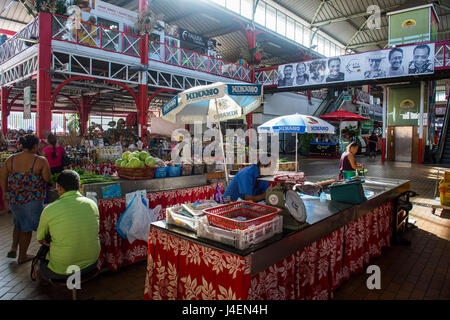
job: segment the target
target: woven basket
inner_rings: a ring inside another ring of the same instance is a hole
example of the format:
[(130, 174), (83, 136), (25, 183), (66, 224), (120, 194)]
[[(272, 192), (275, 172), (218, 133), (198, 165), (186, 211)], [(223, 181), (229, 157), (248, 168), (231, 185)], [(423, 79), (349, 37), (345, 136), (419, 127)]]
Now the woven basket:
[(157, 167), (155, 166), (153, 167), (136, 168), (122, 167), (116, 167), (116, 170), (119, 176), (120, 177), (127, 180), (144, 180), (153, 179)]

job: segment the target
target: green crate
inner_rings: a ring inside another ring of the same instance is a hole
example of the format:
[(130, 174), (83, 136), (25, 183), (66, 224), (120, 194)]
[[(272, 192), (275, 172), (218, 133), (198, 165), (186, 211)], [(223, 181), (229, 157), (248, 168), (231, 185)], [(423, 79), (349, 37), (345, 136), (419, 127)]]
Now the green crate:
[(331, 200), (339, 202), (347, 203), (352, 204), (359, 204), (364, 202), (368, 199), (365, 197), (364, 190), (362, 185), (362, 181), (353, 181), (351, 182), (336, 184), (330, 186), (330, 192)]
[(356, 172), (354, 171), (345, 171), (341, 172), (343, 173), (343, 178), (345, 179), (350, 178), (356, 176)]

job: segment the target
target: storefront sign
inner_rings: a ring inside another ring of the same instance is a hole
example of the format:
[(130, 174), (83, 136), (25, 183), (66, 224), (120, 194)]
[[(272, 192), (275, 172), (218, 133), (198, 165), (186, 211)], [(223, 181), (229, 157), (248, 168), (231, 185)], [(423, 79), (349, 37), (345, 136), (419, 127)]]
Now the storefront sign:
[(192, 103), (198, 101), (214, 99), (222, 97), (224, 94), (223, 89), (219, 91), (219, 88), (210, 88), (212, 89), (207, 89), (198, 91), (190, 92), (183, 93), (184, 99), (183, 103)]
[(23, 119), (31, 119), (31, 86), (28, 86), (24, 88), (23, 98), (24, 104), (24, 110)]
[(339, 144), (333, 143), (332, 143), (310, 142), (309, 155), (311, 156), (329, 158), (334, 158), (339, 156), (338, 145)]
[[(409, 76), (434, 73), (434, 60), (435, 46), (433, 42), (427, 44), (413, 45), (383, 50), (367, 52), (324, 59), (313, 60), (309, 62), (292, 63), (278, 66), (278, 87), (299, 87), (331, 83), (358, 81)], [(366, 103), (370, 103), (370, 95), (368, 97), (369, 101)]]
[(237, 95), (256, 96), (260, 96), (261, 94), (262, 86), (260, 85), (228, 85), (228, 94), (231, 95)]
[(162, 114), (165, 115), (178, 106), (178, 96), (176, 96), (173, 98), (162, 107)]
[(373, 120), (370, 120), (366, 121), (361, 121), (361, 129), (367, 130), (371, 130), (373, 128), (374, 122)]
[(208, 39), (181, 28), (178, 28), (178, 33), (180, 36), (180, 40), (192, 43), (206, 48), (207, 47)]

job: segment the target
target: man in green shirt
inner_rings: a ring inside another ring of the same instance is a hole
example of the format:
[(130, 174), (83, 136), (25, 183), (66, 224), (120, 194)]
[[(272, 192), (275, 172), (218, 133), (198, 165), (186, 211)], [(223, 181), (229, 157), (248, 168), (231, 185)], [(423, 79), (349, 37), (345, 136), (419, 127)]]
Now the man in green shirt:
[[(57, 177), (57, 187), (60, 198), (46, 207), (42, 213), (37, 231), (37, 240), (42, 244), (50, 247), (45, 259), (39, 260), (36, 272), (36, 276), (43, 283), (50, 279), (58, 280), (62, 280), (68, 277), (67, 268), (74, 265), (78, 266), (82, 272), (82, 276), (86, 271), (93, 271), (96, 267), (98, 257), (100, 252), (99, 229), (99, 213), (97, 205), (94, 201), (83, 196), (79, 193), (80, 179), (78, 174), (71, 170), (65, 170)], [(52, 237), (49, 243), (45, 240), (48, 236)]]

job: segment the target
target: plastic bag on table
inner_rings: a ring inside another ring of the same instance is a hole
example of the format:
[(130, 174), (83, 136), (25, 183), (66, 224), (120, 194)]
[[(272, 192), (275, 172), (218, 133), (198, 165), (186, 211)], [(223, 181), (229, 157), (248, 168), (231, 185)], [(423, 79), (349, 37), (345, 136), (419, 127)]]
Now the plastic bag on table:
[(131, 244), (136, 240), (141, 240), (146, 241), (148, 240), (150, 225), (152, 222), (157, 221), (158, 216), (162, 208), (160, 204), (153, 209), (149, 209), (146, 197), (142, 194), (136, 193), (127, 207), (124, 213), (120, 216), (116, 226), (117, 231), (123, 238), (127, 239)]
[(138, 195), (142, 194), (146, 199), (147, 195), (147, 191), (145, 190), (137, 190), (137, 191), (129, 193), (127, 193), (125, 197), (126, 199), (126, 206), (128, 206), (133, 198), (134, 198), (134, 195)]

